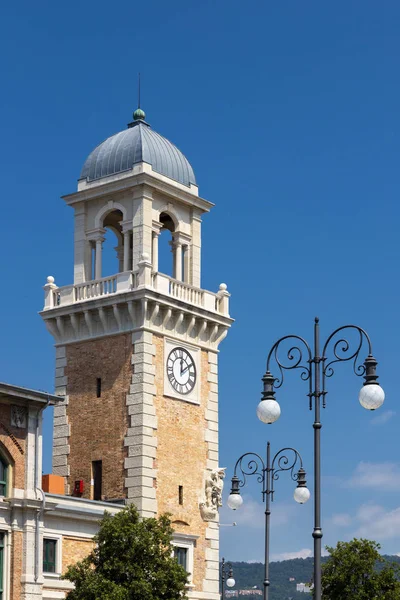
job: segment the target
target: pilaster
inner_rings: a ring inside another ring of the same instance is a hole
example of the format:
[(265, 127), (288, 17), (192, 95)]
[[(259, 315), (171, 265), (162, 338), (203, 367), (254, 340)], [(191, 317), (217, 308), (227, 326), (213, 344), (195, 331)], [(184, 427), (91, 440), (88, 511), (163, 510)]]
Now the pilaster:
[(74, 224), (74, 284), (85, 282), (84, 281), (90, 278), (87, 272), (87, 253), (89, 244), (86, 238), (85, 230), (86, 226), (86, 206), (83, 202), (75, 205)]
[(157, 446), (157, 421), (154, 400), (156, 393), (155, 382), (155, 367), (154, 363), (155, 350), (152, 333), (140, 329), (132, 334), (133, 351), (132, 356), (132, 383), (126, 399), (130, 421), (130, 425), (125, 440), (125, 445), (128, 450), (128, 456), (125, 460), (125, 467), (127, 475), (125, 482), (128, 500), (134, 503), (143, 517), (153, 517), (157, 515), (156, 482), (157, 472), (155, 466)]
[(201, 219), (200, 214), (197, 214), (193, 209), (192, 222), (192, 234), (191, 257), (191, 284), (197, 287), (201, 287)]
[[(70, 432), (70, 427), (67, 414), (68, 398), (66, 394), (67, 378), (65, 375), (65, 369), (67, 365), (66, 350), (65, 346), (60, 346), (56, 348), (56, 374), (55, 391), (56, 395), (63, 396), (65, 399), (54, 407), (53, 447), (53, 473), (65, 477), (70, 476), (70, 470), (68, 464), (68, 456), (70, 452), (69, 440)], [(70, 491), (66, 489), (66, 494)]]
[[(209, 386), (205, 417), (206, 418), (205, 439), (207, 443), (207, 469), (211, 470), (219, 468), (218, 420), (218, 352), (208, 351), (208, 370), (207, 379)], [(206, 560), (206, 574), (203, 588), (209, 595), (206, 597), (211, 599), (218, 596), (219, 592), (219, 522), (209, 522), (206, 533), (206, 539), (207, 545), (205, 558)]]
[(132, 269), (136, 272), (142, 254), (152, 255), (152, 231), (153, 233), (152, 205), (153, 197), (151, 187), (143, 186), (141, 194), (134, 197), (133, 202), (133, 226), (132, 230), (133, 242)]

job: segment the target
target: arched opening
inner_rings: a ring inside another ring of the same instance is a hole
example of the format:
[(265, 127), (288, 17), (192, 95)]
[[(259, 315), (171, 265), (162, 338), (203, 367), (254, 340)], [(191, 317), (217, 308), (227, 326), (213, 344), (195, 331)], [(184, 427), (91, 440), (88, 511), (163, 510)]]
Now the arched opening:
[(90, 241), (90, 249), (91, 253), (90, 258), (89, 272), (92, 280), (110, 276), (123, 271), (127, 271), (132, 269), (132, 231), (123, 229), (122, 225), (124, 216), (121, 210), (116, 209), (107, 213), (97, 224), (96, 234)]
[[(164, 212), (160, 214), (159, 220), (162, 225), (159, 236), (158, 247), (158, 271), (171, 277), (175, 277), (173, 242), (174, 242), (173, 235), (175, 231), (175, 223), (169, 214)], [(156, 263), (153, 259), (153, 265)]]
[(121, 210), (114, 210), (106, 215), (103, 221), (103, 227), (106, 231), (102, 249), (102, 277), (107, 277), (123, 270), (123, 256), (124, 256), (122, 227), (120, 222), (124, 219)]

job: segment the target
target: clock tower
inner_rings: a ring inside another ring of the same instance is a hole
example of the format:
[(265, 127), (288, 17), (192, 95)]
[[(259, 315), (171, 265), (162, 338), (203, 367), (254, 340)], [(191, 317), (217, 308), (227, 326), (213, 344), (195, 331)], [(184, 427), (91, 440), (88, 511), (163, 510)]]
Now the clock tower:
[[(91, 499), (134, 503), (145, 518), (167, 512), (172, 515), (176, 556), (189, 572), (189, 597), (198, 600), (219, 600), (219, 537), (218, 514), (223, 473), (218, 464), (218, 348), (232, 322), (229, 316), (229, 295), (224, 283), (216, 293), (201, 288), (201, 219), (212, 207), (211, 203), (200, 197), (193, 170), (185, 156), (169, 141), (154, 131), (146, 121), (144, 111), (137, 109), (127, 129), (108, 138), (90, 153), (83, 166), (76, 192), (63, 197), (74, 212), (74, 284), (58, 287), (50, 276), (45, 288), (45, 305), (41, 314), (56, 346), (56, 393), (66, 400), (54, 408), (53, 472), (65, 477), (66, 493)], [(159, 237), (170, 236), (172, 272), (170, 276), (159, 271)], [(106, 257), (110, 234), (116, 242), (113, 274), (105, 277)]]

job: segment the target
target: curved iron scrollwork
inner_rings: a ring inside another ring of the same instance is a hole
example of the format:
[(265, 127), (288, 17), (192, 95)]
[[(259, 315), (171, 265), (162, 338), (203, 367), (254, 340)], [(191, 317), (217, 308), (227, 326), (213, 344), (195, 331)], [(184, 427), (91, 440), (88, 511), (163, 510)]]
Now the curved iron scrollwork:
[[(234, 471), (234, 475), (236, 476), (237, 469), (239, 469), (242, 475), (242, 479), (239, 480), (239, 487), (243, 487), (246, 483), (248, 476), (256, 475), (258, 482), (263, 484), (263, 492), (264, 494), (265, 480), (265, 474), (267, 469), (263, 460), (258, 454), (254, 453), (246, 453), (240, 457), (236, 463)], [(248, 457), (252, 457), (249, 461)]]
[[(298, 470), (303, 467), (302, 458), (298, 451), (290, 447), (283, 448), (276, 453), (272, 461), (271, 472), (271, 493), (274, 494), (274, 487), (273, 482), (279, 479), (280, 475), (279, 474), (284, 471), (289, 471), (291, 479), (296, 482), (298, 481)], [(290, 459), (287, 454), (289, 452), (292, 454)]]
[[(267, 372), (270, 371), (270, 364), (272, 356), (277, 365), (280, 373), (279, 377), (274, 379), (274, 388), (277, 389), (281, 387), (284, 381), (284, 370), (301, 369), (300, 377), (304, 381), (309, 381), (309, 390), (308, 394), (310, 401), (310, 410), (312, 401), (312, 355), (310, 347), (304, 338), (296, 335), (287, 335), (278, 340), (272, 347), (267, 358)], [(285, 352), (285, 361), (281, 360), (278, 354), (281, 345), (288, 340), (295, 340), (302, 344), (290, 346)]]
[[(326, 379), (332, 377), (335, 371), (332, 365), (336, 363), (352, 361), (355, 375), (360, 376), (364, 376), (366, 371), (365, 365), (360, 363), (359, 356), (365, 342), (368, 346), (368, 354), (372, 354), (372, 347), (370, 339), (367, 333), (360, 327), (353, 325), (345, 325), (335, 330), (327, 339), (324, 346), (321, 359), (322, 365), (322, 385), (323, 407), (325, 407), (325, 399), (327, 392), (325, 388)], [(339, 334), (345, 330), (358, 333), (354, 342), (350, 342)], [(327, 351), (332, 342), (333, 346), (331, 352), (334, 358), (327, 363)]]
[(257, 477), (257, 481), (262, 484), (262, 492), (263, 498), (270, 493), (273, 500), (274, 488), (274, 481), (278, 480), (282, 471), (289, 471), (291, 479), (296, 482), (298, 481), (298, 470), (302, 468), (303, 464), (301, 456), (298, 451), (290, 447), (285, 447), (278, 451), (273, 458), (271, 463), (266, 465), (261, 457), (255, 453), (247, 453), (243, 455), (237, 460), (234, 471), (234, 477), (237, 477), (237, 470), (239, 470), (242, 478), (239, 481), (239, 487), (244, 487), (247, 481), (247, 477), (254, 475)]

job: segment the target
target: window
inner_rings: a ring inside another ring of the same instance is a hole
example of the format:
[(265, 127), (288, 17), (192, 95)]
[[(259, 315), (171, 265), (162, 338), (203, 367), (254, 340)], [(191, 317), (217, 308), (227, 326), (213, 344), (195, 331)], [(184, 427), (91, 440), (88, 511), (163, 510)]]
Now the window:
[(101, 378), (97, 378), (96, 383), (96, 392), (97, 398), (100, 398), (101, 396)]
[(174, 551), (174, 555), (180, 565), (187, 571), (188, 569), (188, 549), (187, 547), (183, 547), (175, 546)]
[(177, 561), (186, 571), (188, 575), (188, 581), (186, 585), (187, 588), (194, 588), (193, 581), (194, 555), (194, 550), (198, 536), (194, 536), (185, 534), (174, 533), (172, 542), (173, 550), (173, 555)]
[(92, 461), (93, 487), (93, 500), (101, 500), (102, 496), (102, 461), (101, 460), (97, 461)]
[(183, 505), (183, 486), (180, 485), (178, 489), (178, 497), (179, 505)]
[(8, 465), (4, 460), (4, 459), (0, 457), (0, 496), (6, 496), (7, 492), (7, 481)]
[(50, 573), (56, 573), (56, 556), (57, 540), (53, 539), (43, 539), (43, 572)]

